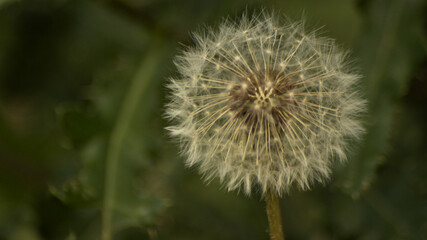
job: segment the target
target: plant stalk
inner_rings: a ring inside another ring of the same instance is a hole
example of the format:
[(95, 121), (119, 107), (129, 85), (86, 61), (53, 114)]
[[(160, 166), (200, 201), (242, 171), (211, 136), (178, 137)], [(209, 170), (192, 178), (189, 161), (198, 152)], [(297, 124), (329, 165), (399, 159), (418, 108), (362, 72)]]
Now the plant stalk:
[(269, 225), (270, 239), (273, 240), (285, 240), (283, 232), (281, 215), (279, 199), (276, 192), (271, 190), (272, 189), (268, 189), (265, 196), (266, 205), (266, 209), (268, 218)]
[(117, 178), (117, 172), (119, 167), (120, 156), (124, 142), (135, 113), (138, 111), (139, 104), (146, 91), (147, 91), (150, 83), (162, 59), (164, 52), (160, 49), (164, 48), (161, 41), (157, 41), (146, 54), (140, 66), (130, 84), (129, 89), (126, 93), (111, 134), (106, 155), (105, 182), (104, 198), (102, 214), (101, 240), (109, 240), (113, 239), (113, 211), (115, 207), (115, 199), (117, 194), (116, 189), (118, 187)]

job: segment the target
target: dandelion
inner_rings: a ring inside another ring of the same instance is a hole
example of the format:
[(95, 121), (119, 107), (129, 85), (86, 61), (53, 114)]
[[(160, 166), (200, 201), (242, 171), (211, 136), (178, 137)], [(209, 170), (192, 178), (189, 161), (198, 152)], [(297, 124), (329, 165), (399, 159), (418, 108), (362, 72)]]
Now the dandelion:
[(306, 32), (302, 23), (281, 22), (273, 15), (262, 14), (252, 18), (244, 16), (239, 23), (225, 22), (215, 31), (209, 29), (204, 34), (195, 34), (196, 46), (188, 49), (175, 60), (180, 76), (170, 80), (169, 87), (172, 93), (166, 114), (175, 123), (168, 128), (171, 134), (179, 139), (188, 166), (196, 165), (207, 180), (218, 178), (229, 190), (240, 189), (249, 194), (257, 187), (266, 198), (271, 193), (279, 196), (289, 191), (292, 186), (304, 190), (309, 188), (315, 182), (323, 183), (329, 178), (332, 161), (345, 161), (347, 144), (349, 140), (359, 137), (363, 130), (358, 115), (364, 110), (364, 102), (356, 88), (359, 76), (351, 72), (346, 61), (346, 54), (335, 47), (333, 40), (319, 37), (313, 32)]

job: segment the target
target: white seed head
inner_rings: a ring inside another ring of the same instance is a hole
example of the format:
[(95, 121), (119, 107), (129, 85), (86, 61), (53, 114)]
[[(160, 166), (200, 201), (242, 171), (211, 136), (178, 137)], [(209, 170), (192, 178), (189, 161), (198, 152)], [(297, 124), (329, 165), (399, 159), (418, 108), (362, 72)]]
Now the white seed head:
[(345, 160), (347, 141), (359, 137), (363, 130), (358, 115), (365, 110), (365, 103), (356, 89), (359, 77), (349, 71), (345, 59), (346, 55), (337, 49), (332, 40), (316, 37), (314, 33), (305, 33), (301, 23), (280, 23), (276, 17), (263, 15), (254, 19), (244, 16), (239, 23), (226, 22), (221, 25), (218, 32), (195, 36), (196, 46), (187, 50), (175, 60), (180, 74), (179, 78), (171, 80), (169, 87), (172, 93), (167, 108), (167, 115), (174, 124), (168, 128), (173, 136), (179, 139), (188, 166), (197, 165), (207, 181), (217, 177), (231, 190), (242, 189), (249, 195), (255, 186), (259, 186), (263, 194), (268, 189), (273, 189), (279, 194), (286, 193), (292, 185), (302, 189), (308, 189), (313, 182), (323, 182), (329, 177), (331, 165), (334, 159)]

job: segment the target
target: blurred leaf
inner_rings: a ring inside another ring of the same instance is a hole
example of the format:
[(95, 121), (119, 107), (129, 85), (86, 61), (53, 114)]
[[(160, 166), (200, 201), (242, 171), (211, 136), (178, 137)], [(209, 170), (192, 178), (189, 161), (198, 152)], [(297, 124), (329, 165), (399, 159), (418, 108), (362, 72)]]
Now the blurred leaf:
[(14, 230), (16, 231), (12, 233), (10, 237), (10, 240), (38, 240), (42, 239), (37, 232), (37, 231), (34, 227), (34, 226), (27, 225), (23, 225), (19, 227), (21, 228)]
[[(116, 211), (123, 214), (128, 221), (137, 226), (146, 218), (144, 211), (138, 210), (142, 205), (141, 199), (132, 194), (132, 179), (129, 179), (129, 171), (124, 171), (122, 167), (126, 160), (121, 157), (123, 151), (125, 140), (131, 130), (130, 128), (133, 118), (138, 110), (141, 101), (148, 90), (150, 82), (154, 80), (156, 70), (159, 69), (161, 61), (164, 56), (164, 46), (160, 41), (156, 39), (154, 44), (150, 47), (130, 84), (121, 106), (110, 136), (106, 155), (103, 215), (102, 238), (107, 240), (112, 238), (113, 231), (112, 227)], [(132, 219), (137, 220), (132, 223)]]
[[(126, 72), (135, 72), (130, 82), (124, 79), (123, 75), (105, 72), (109, 76), (98, 76), (92, 87), (93, 92), (91, 102), (95, 109), (89, 112), (77, 107), (63, 107), (58, 112), (61, 117), (65, 133), (76, 149), (81, 160), (81, 167), (77, 176), (70, 179), (62, 187), (51, 188), (51, 192), (65, 203), (75, 206), (90, 206), (100, 208), (103, 204), (103, 227), (106, 234), (111, 236), (114, 232), (132, 227), (139, 227), (153, 224), (169, 203), (167, 200), (151, 194), (149, 188), (154, 187), (143, 185), (142, 178), (150, 183), (149, 177), (155, 173), (151, 162), (153, 158), (162, 159), (158, 156), (151, 156), (150, 145), (155, 144), (161, 135), (162, 128), (153, 124), (153, 119), (158, 122), (160, 117), (159, 98), (159, 92), (161, 85), (159, 79), (159, 69), (165, 59), (165, 50), (169, 48), (163, 43), (158, 41), (144, 54), (143, 59), (138, 69), (134, 70), (134, 64), (128, 64)], [(151, 114), (154, 106), (156, 114)], [(160, 146), (154, 146), (158, 151)]]
[[(79, 169), (61, 185), (51, 185), (50, 192), (64, 203), (71, 207), (80, 208), (103, 209), (103, 223), (109, 234), (132, 227), (148, 226), (154, 223), (169, 203), (161, 194), (153, 194), (151, 188), (159, 184), (147, 185), (155, 172), (153, 160), (160, 161), (162, 127), (160, 123), (161, 113), (162, 82), (165, 66), (166, 54), (170, 54), (171, 50), (169, 44), (153, 33), (149, 35), (144, 30), (136, 28), (134, 24), (120, 18), (119, 14), (101, 5), (82, 2), (71, 6), (81, 16), (75, 29), (76, 33), (71, 36), (73, 39), (64, 54), (69, 63), (81, 71), (92, 71), (93, 83), (84, 89), (82, 101), (67, 102), (56, 108), (65, 139), (63, 145), (78, 159)], [(80, 238), (91, 239), (92, 234), (76, 229), (74, 234)], [(101, 231), (97, 221), (91, 221), (90, 229), (99, 235)], [(90, 52), (84, 59), (77, 53)], [(136, 63), (141, 54), (143, 59), (141, 63)], [(147, 39), (153, 39), (147, 49)], [(91, 64), (99, 66), (93, 70)]]
[(7, 7), (7, 5), (17, 1), (19, 0), (0, 0), (0, 9), (4, 7)]
[(65, 203), (70, 205), (77, 206), (83, 206), (87, 205), (90, 201), (91, 197), (93, 200), (94, 196), (93, 195), (88, 188), (79, 181), (76, 179), (72, 179), (65, 184), (59, 189), (52, 186), (51, 186), (50, 190), (51, 194), (52, 194)]
[(75, 234), (71, 233), (64, 239), (67, 240), (77, 240), (77, 236), (76, 238)]
[(279, 1), (278, 3), (286, 14), (294, 20), (301, 20), (307, 23), (306, 26), (310, 29), (321, 29), (317, 31), (323, 34), (322, 35), (336, 39), (338, 43), (343, 45), (347, 48), (353, 45), (357, 38), (360, 34), (362, 21), (361, 17), (358, 13), (353, 0), (330, 0), (326, 1), (310, 0), (289, 0), (285, 1)]
[(367, 119), (367, 132), (363, 144), (353, 160), (345, 167), (341, 169), (336, 183), (341, 186), (344, 191), (354, 197), (358, 197), (362, 191), (369, 187), (375, 176), (376, 169), (382, 161), (382, 154), (386, 149), (392, 123), (392, 115), (395, 108), (395, 103), (406, 91), (407, 86), (413, 75), (414, 70), (426, 53), (421, 47), (422, 27), (421, 20), (424, 3), (420, 0), (395, 0), (391, 1), (378, 0), (367, 2), (365, 31), (360, 40), (359, 53), (368, 90), (367, 95), (369, 102), (369, 115)]
[(106, 131), (107, 125), (99, 115), (96, 115), (94, 109), (85, 109), (83, 107), (76, 105), (71, 105), (65, 106), (65, 105), (58, 108), (57, 113), (60, 121), (62, 125), (62, 129), (66, 132), (64, 134), (70, 139), (73, 146), (74, 147), (78, 148), (85, 144), (94, 136)]

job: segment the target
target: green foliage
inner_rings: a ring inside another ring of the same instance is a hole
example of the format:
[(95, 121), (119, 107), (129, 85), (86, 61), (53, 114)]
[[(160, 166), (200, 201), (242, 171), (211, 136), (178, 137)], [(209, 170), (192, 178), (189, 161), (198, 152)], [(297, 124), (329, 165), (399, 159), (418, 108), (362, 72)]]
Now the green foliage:
[(366, 7), (366, 25), (358, 47), (358, 55), (361, 60), (361, 67), (365, 75), (366, 87), (367, 91), (366, 95), (369, 101), (369, 113), (366, 120), (368, 130), (362, 145), (355, 156), (355, 159), (342, 170), (338, 183), (343, 189), (354, 197), (358, 197), (364, 189), (369, 188), (375, 176), (376, 171), (382, 160), (382, 154), (386, 149), (392, 126), (392, 118), (397, 101), (407, 92), (409, 82), (421, 60), (425, 57), (425, 53), (422, 49), (422, 1), (402, 1), (396, 0), (394, 1), (377, 1), (369, 3)]
[(282, 200), (285, 233), (289, 239), (424, 239), (427, 234), (427, 200), (426, 153), (427, 134), (426, 38), (424, 28), (426, 3), (420, 0), (328, 1), (218, 1), (183, 0), (178, 4), (171, 0), (147, 1), (125, 0), (96, 1), (38, 0), (8, 1), (0, 1), (0, 239), (101, 239), (101, 232), (119, 239), (267, 239), (267, 220), (259, 194), (248, 197), (221, 189), (215, 180), (206, 187), (194, 169), (185, 169), (174, 143), (169, 140), (164, 130), (163, 109), (166, 97), (164, 85), (167, 78), (174, 75), (173, 56), (177, 54), (178, 44), (191, 45), (190, 32), (204, 25), (215, 25), (225, 16), (237, 16), (246, 10), (275, 9), (297, 19), (304, 15), (310, 28), (325, 26), (319, 31), (334, 38), (347, 49), (353, 47), (352, 55), (365, 83), (361, 88), (369, 100), (369, 112), (365, 117), (367, 132), (363, 140), (352, 147), (354, 157), (336, 169), (334, 182), (325, 187), (317, 186), (310, 192), (293, 192)]

